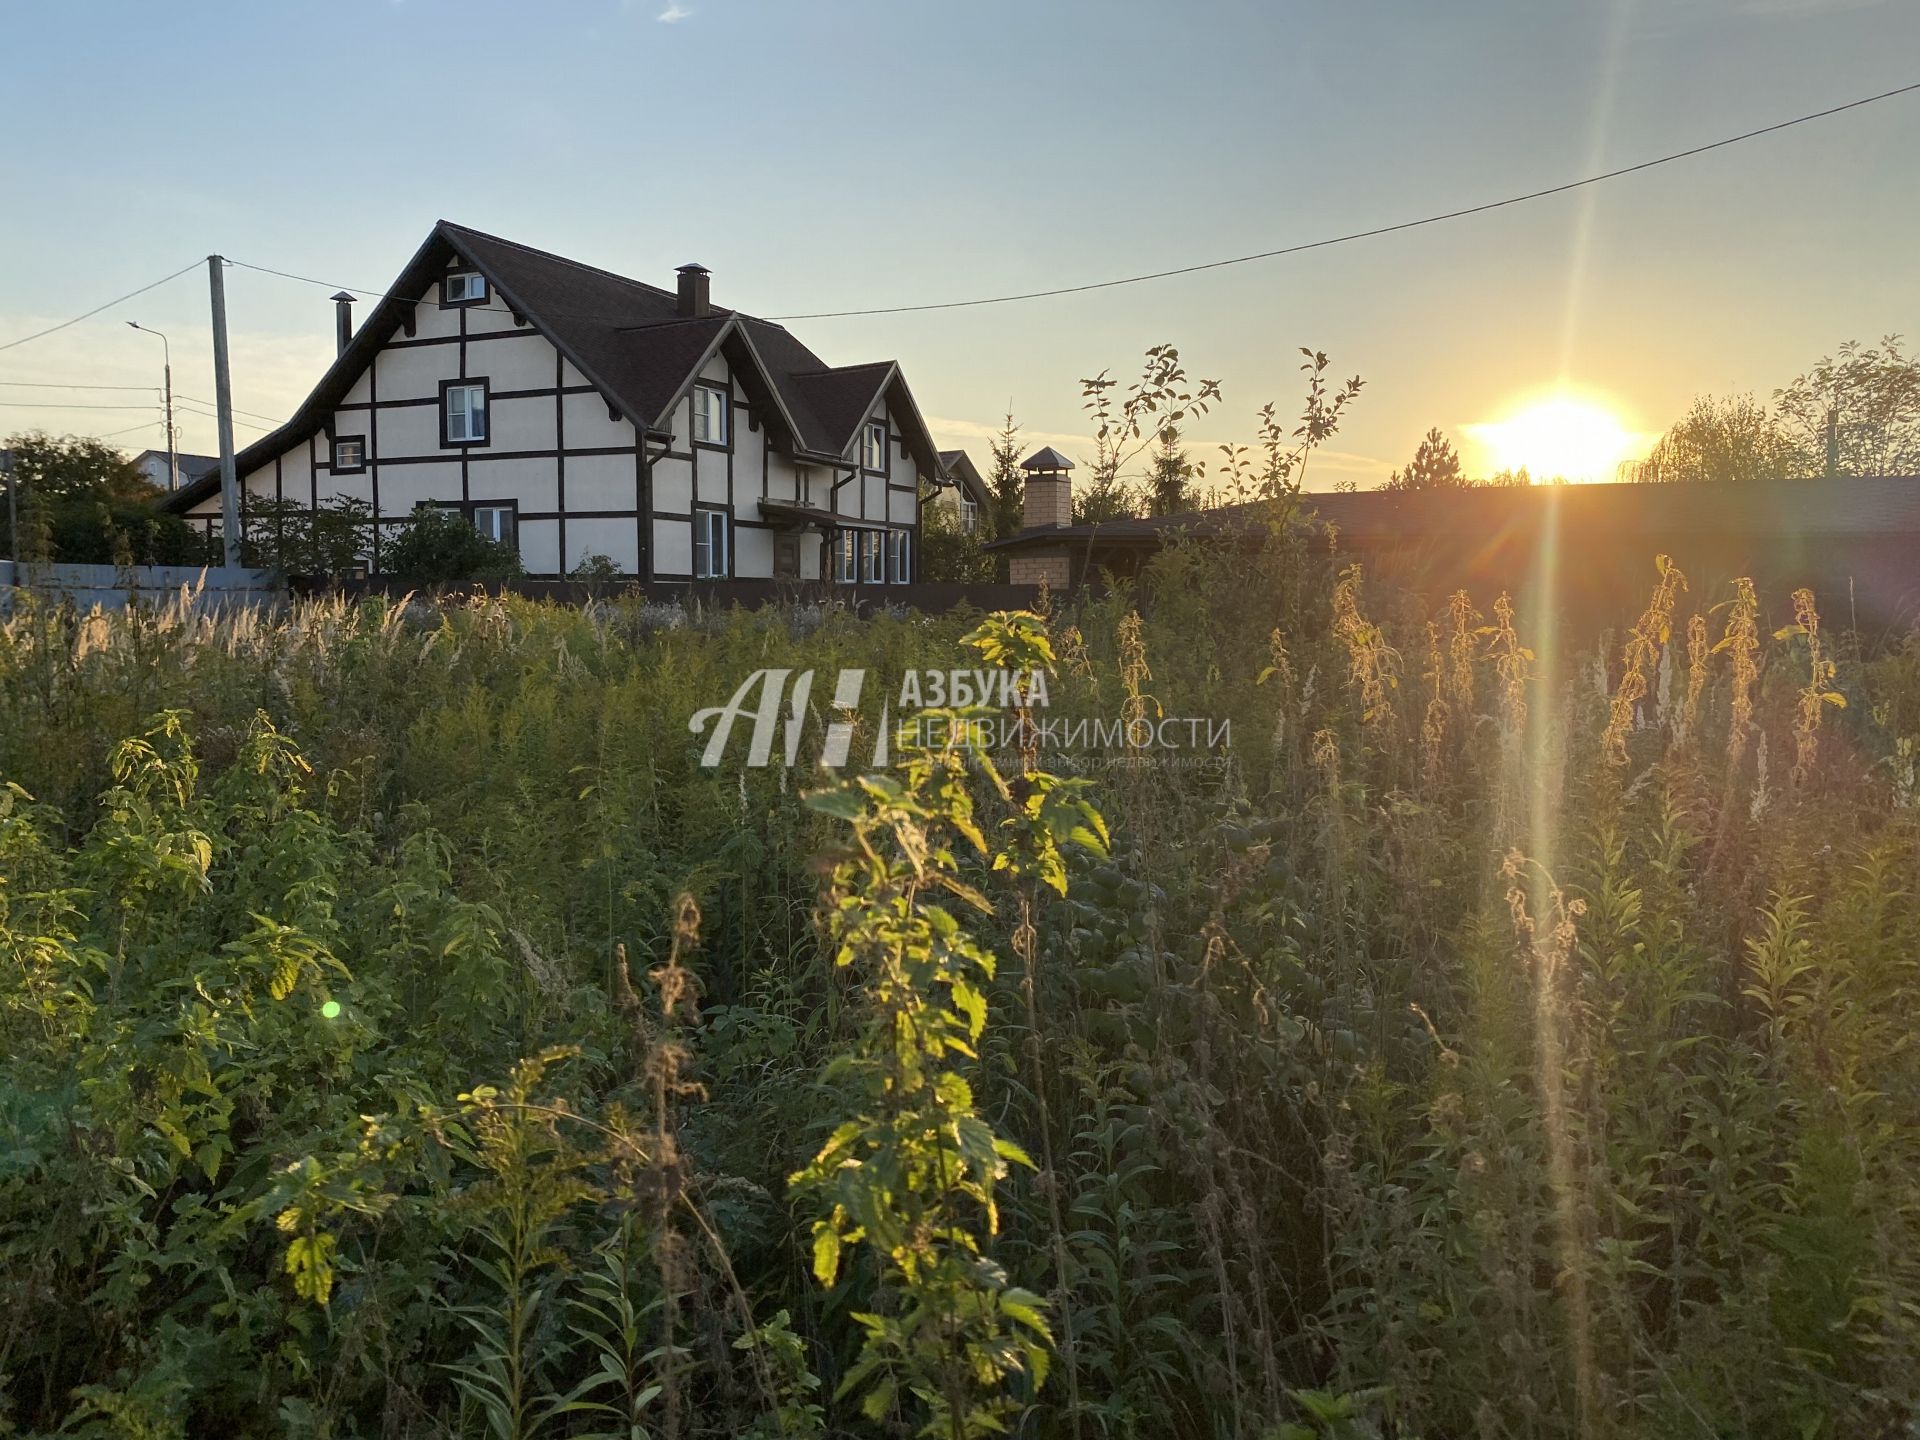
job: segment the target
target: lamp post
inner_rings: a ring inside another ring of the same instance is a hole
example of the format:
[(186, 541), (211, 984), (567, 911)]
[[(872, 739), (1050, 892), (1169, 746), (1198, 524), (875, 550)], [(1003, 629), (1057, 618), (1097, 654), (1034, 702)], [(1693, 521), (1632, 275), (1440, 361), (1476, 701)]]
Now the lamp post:
[(164, 390), (168, 457), (168, 492), (176, 491), (179, 483), (171, 387), (170, 348), (167, 336), (163, 333), (128, 320), (130, 328), (161, 338), (163, 345)]

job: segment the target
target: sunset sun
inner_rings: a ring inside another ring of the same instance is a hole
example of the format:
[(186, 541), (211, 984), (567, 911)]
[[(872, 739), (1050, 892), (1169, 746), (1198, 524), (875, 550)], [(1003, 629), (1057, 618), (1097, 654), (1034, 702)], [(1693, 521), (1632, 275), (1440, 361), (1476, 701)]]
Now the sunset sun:
[(1577, 483), (1614, 480), (1620, 463), (1636, 454), (1641, 440), (1606, 403), (1569, 393), (1558, 393), (1525, 403), (1500, 420), (1469, 426), (1468, 431), (1485, 449), (1493, 469), (1527, 471), (1536, 482), (1560, 477)]

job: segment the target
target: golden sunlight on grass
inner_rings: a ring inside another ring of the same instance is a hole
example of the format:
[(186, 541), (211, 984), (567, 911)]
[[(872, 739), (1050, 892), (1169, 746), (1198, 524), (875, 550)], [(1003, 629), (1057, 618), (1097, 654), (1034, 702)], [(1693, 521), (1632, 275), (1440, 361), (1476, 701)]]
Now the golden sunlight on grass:
[(1559, 477), (1576, 483), (1615, 480), (1619, 465), (1640, 453), (1646, 439), (1629, 428), (1604, 401), (1568, 392), (1559, 392), (1518, 405), (1504, 419), (1466, 426), (1467, 433), (1484, 448), (1492, 467), (1499, 470), (1526, 470), (1537, 482)]

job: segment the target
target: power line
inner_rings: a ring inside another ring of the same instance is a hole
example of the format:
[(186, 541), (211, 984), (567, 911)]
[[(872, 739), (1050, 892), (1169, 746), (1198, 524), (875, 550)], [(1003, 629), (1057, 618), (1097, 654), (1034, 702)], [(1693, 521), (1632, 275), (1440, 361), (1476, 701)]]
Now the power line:
[[(216, 411), (199, 409), (191, 405), (179, 404), (181, 397), (176, 394), (176, 408), (186, 414), (205, 419), (218, 420)], [(255, 421), (242, 419), (236, 414), (233, 423), (249, 428), (263, 431), (269, 431), (278, 427), (282, 422), (274, 422), (270, 424), (262, 424)]]
[[(357, 297), (366, 299), (413, 298), (388, 291), (333, 284), (319, 279), (228, 258), (229, 265), (337, 291), (344, 291)], [(487, 303), (467, 304), (462, 308), (505, 314), (517, 314), (511, 307)], [(592, 318), (578, 314), (576, 318)]]
[(83, 384), (70, 382), (38, 382), (15, 380), (0, 380), (0, 386), (23, 388), (36, 388), (87, 391), (141, 391), (159, 394), (162, 387), (131, 385)]
[(0, 407), (11, 408), (104, 410), (140, 410), (161, 408), (157, 402), (143, 405), (121, 404), (73, 403), (64, 402), (52, 403), (33, 401), (0, 401)]
[(1609, 171), (1530, 192), (1410, 220), (1250, 254), (1127, 277), (1029, 292), (965, 300), (826, 312), (814, 312), (765, 317), (777, 321), (859, 317), (976, 307), (1060, 296), (1141, 283), (1275, 258), (1441, 223), (1549, 197), (1696, 156), (1920, 90), (1920, 81), (1884, 92)]
[[(248, 415), (256, 419), (268, 421), (277, 426), (286, 422), (282, 419), (267, 416), (258, 412), (247, 411), (236, 406), (231, 408), (236, 415)], [(198, 405), (205, 406), (218, 410), (216, 402), (176, 392), (176, 401), (185, 400)]]
[(78, 316), (40, 331), (0, 345), (0, 352), (9, 350), (70, 327), (171, 281), (198, 267), (202, 262), (196, 261), (162, 278), (94, 308)]
[(139, 431), (164, 426), (164, 421), (156, 419), (121, 430), (89, 437), (98, 440), (103, 440)]

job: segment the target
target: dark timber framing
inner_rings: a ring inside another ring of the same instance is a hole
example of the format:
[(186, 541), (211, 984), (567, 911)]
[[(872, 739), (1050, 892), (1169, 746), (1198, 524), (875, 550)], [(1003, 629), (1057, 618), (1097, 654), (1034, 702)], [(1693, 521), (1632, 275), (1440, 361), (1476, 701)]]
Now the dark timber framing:
[[(722, 514), (725, 578), (741, 577), (745, 538), (749, 578), (772, 574), (778, 548), (799, 537), (802, 570), (817, 559), (831, 578), (831, 541), (840, 531), (908, 531), (907, 555), (917, 557), (919, 487), (894, 474), (902, 458), (931, 476), (939, 464), (923, 422), (892, 363), (829, 368), (779, 327), (717, 307), (707, 317), (674, 317), (674, 294), (441, 222), (291, 420), (241, 452), (238, 469), (250, 492), (319, 509), (344, 494), (369, 500), (371, 570), (418, 503), (444, 504), (470, 517), (484, 504), (509, 508), (530, 571), (563, 576), (589, 551), (608, 550), (640, 579), (692, 580), (696, 516)], [(471, 441), (448, 435), (448, 391), (461, 384), (481, 387), (485, 432)], [(216, 529), (217, 482), (174, 491), (162, 504)], [(708, 390), (725, 398), (725, 443), (693, 439), (694, 397)], [(886, 461), (878, 471), (864, 467), (867, 425), (881, 425)], [(549, 346), (538, 361), (492, 342), (531, 336)], [(479, 293), (450, 300), (447, 282), (461, 273), (480, 276)], [(336, 467), (337, 445), (361, 442), (358, 465)], [(786, 497), (818, 518), (759, 508)], [(606, 406), (607, 426), (572, 397), (589, 396)], [(886, 564), (897, 542), (876, 536)], [(609, 350), (609, 332), (632, 338)]]

